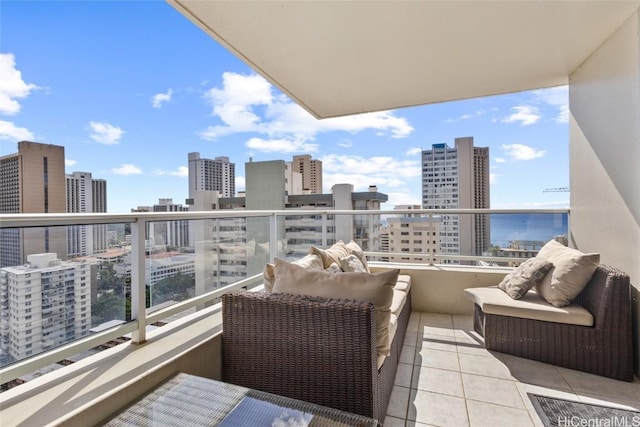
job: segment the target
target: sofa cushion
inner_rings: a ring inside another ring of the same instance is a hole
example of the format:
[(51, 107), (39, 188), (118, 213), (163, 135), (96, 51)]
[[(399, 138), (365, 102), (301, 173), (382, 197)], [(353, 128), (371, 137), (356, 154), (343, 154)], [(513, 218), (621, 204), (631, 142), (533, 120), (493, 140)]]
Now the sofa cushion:
[(356, 255), (352, 254), (347, 256), (340, 259), (340, 266), (342, 271), (347, 272), (363, 272), (367, 273), (369, 272)]
[(377, 354), (388, 355), (390, 351), (390, 342), (389, 325), (391, 313), (390, 309), (393, 297), (393, 288), (400, 270), (391, 270), (380, 273), (339, 273), (322, 270), (308, 270), (296, 265), (276, 258), (275, 263), (275, 280), (273, 291), (292, 294), (318, 296), (337, 299), (347, 299), (371, 302), (375, 306), (376, 328), (376, 344)]
[(354, 255), (360, 260), (364, 267), (366, 272), (370, 274), (370, 270), (366, 258), (362, 249), (355, 241), (351, 240), (350, 242), (345, 245), (346, 249), (348, 250), (351, 255)]
[(542, 297), (532, 290), (526, 294), (519, 300), (512, 299), (507, 294), (496, 287), (479, 287), (465, 289), (465, 296), (479, 306), (484, 313), (552, 322), (578, 325), (585, 326), (593, 326), (594, 318), (588, 310), (577, 304), (573, 304), (561, 308), (555, 307), (546, 302)]
[(315, 246), (311, 246), (309, 250), (309, 254), (315, 254), (320, 256), (324, 264), (324, 268), (328, 268), (334, 262), (340, 265), (340, 258), (346, 257), (351, 254), (342, 240), (340, 240), (330, 247), (326, 249), (322, 249)]
[(411, 287), (411, 276), (407, 275), (400, 274), (398, 277), (396, 284), (394, 287), (395, 290), (399, 290), (403, 291), (407, 293), (410, 291)]
[[(399, 316), (407, 300), (407, 293), (400, 290), (396, 290), (394, 287), (393, 293), (393, 297), (392, 302), (390, 308), (392, 314)], [(394, 337), (391, 335), (391, 339)]]
[(535, 285), (536, 292), (548, 302), (556, 307), (562, 307), (570, 304), (586, 286), (598, 266), (600, 259), (600, 255), (596, 253), (586, 254), (575, 249), (569, 248), (554, 240), (551, 240), (543, 246), (536, 257), (550, 261), (554, 266), (541, 282)]
[(551, 270), (554, 264), (545, 259), (533, 257), (522, 263), (508, 274), (504, 278), (499, 284), (498, 288), (505, 292), (513, 299), (519, 299), (523, 296), (538, 283), (542, 281), (547, 273)]
[[(293, 261), (294, 264), (299, 265), (305, 268), (317, 270), (322, 270), (324, 267), (322, 259), (319, 255), (313, 254), (309, 254), (304, 257), (297, 260)], [(275, 280), (275, 265), (273, 264), (267, 263), (263, 270), (263, 278), (265, 291), (271, 294)]]

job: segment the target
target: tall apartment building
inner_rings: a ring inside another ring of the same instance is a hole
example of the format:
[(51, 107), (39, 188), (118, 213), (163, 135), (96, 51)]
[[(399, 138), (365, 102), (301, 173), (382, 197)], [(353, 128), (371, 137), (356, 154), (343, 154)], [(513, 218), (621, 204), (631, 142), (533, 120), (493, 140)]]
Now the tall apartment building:
[(302, 184), (303, 192), (307, 194), (323, 194), (322, 167), (322, 163), (320, 160), (312, 159), (310, 155), (298, 155), (293, 157), (292, 164), (292, 171), (302, 174)]
[[(107, 211), (107, 182), (103, 179), (93, 179), (90, 172), (75, 172), (66, 176), (66, 212), (71, 213), (95, 213)], [(108, 251), (108, 246), (107, 224), (97, 224), (95, 225), (80, 225), (67, 227), (67, 252), (69, 257), (89, 256)]]
[(91, 327), (91, 270), (89, 262), (61, 261), (54, 252), (27, 255), (27, 264), (11, 267), (0, 268), (0, 305), (2, 309), (0, 320), (0, 359), (9, 361), (22, 359), (87, 335)]
[[(18, 152), (0, 157), (0, 213), (66, 213), (65, 196), (65, 178), (64, 147), (21, 140), (18, 144)], [(27, 255), (36, 253), (55, 252), (63, 259), (67, 258), (66, 237), (66, 227), (40, 227), (27, 229), (0, 229), (0, 267), (20, 265), (26, 262)]]
[(302, 174), (293, 170), (293, 162), (285, 162), (285, 188), (286, 194), (291, 195), (300, 194), (304, 194), (302, 180)]
[[(189, 220), (176, 220), (174, 221), (154, 221), (149, 223), (149, 235), (155, 245), (163, 245), (177, 247), (189, 246)], [(180, 204), (175, 204), (171, 198), (160, 198), (158, 204), (153, 205), (152, 212), (179, 212), (188, 211), (189, 208)]]
[[(440, 216), (430, 217), (411, 214), (402, 214), (387, 219), (387, 227), (386, 231), (388, 242), (388, 252), (397, 253), (403, 253), (403, 255), (390, 255), (385, 259), (389, 261), (394, 261), (418, 263), (423, 263), (438, 262), (434, 255), (440, 252)], [(395, 207), (396, 210), (403, 210), (420, 209), (420, 205), (405, 206), (407, 205), (400, 205)]]
[(221, 156), (214, 159), (208, 159), (200, 158), (200, 153), (191, 151), (188, 155), (189, 185), (189, 198), (194, 199), (196, 191), (219, 191), (223, 197), (233, 197), (235, 194), (235, 164), (230, 162), (228, 157)]
[[(434, 144), (431, 150), (422, 150), (422, 206), (426, 209), (465, 209), (490, 207), (489, 186), (489, 147), (474, 147), (473, 137), (455, 138), (455, 147), (451, 148), (444, 144)], [(477, 214), (475, 215), (442, 215), (440, 225), (440, 248), (443, 254), (479, 255), (488, 249), (490, 242), (489, 216)]]

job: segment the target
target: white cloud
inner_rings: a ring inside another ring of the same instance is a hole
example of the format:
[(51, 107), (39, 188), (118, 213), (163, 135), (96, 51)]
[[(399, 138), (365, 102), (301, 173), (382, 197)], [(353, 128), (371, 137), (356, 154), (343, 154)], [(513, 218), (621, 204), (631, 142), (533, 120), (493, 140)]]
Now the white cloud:
[(543, 157), (546, 152), (543, 150), (537, 150), (531, 147), (521, 144), (502, 144), (502, 149), (510, 159), (518, 161), (534, 160), (532, 159)]
[(294, 153), (298, 152), (313, 153), (318, 150), (318, 144), (306, 143), (306, 142), (281, 139), (266, 140), (259, 138), (252, 138), (246, 142), (246, 146), (251, 149), (262, 152)]
[(512, 110), (515, 112), (509, 116), (502, 119), (502, 122), (506, 123), (510, 123), (519, 122), (523, 126), (534, 124), (540, 120), (541, 116), (538, 107), (533, 106), (529, 105), (521, 105), (512, 107)]
[(505, 163), (506, 161), (506, 159), (500, 157), (496, 157), (495, 159), (494, 157), (494, 161), (497, 163)]
[(138, 167), (132, 164), (122, 164), (117, 168), (110, 169), (112, 173), (118, 175), (138, 175), (143, 173), (141, 169)]
[(490, 173), (490, 184), (495, 184), (498, 180), (498, 178), (502, 175), (495, 173)]
[(65, 166), (69, 167), (73, 166), (77, 164), (77, 161), (75, 160), (65, 158)]
[(344, 183), (354, 184), (354, 191), (365, 191), (371, 185), (376, 185), (380, 188), (406, 188), (409, 182), (413, 182), (421, 176), (421, 166), (419, 160), (398, 160), (391, 157), (374, 157), (366, 158), (358, 156), (344, 156), (332, 154), (321, 158), (323, 165), (323, 183), (325, 191), (329, 191), (333, 185)]
[(34, 135), (28, 129), (15, 126), (15, 124), (11, 122), (5, 121), (0, 121), (0, 140), (18, 141), (29, 140), (34, 140)]
[(344, 148), (349, 148), (353, 146), (353, 142), (349, 140), (344, 140), (340, 142), (337, 145)]
[(569, 119), (568, 92), (568, 85), (543, 89), (534, 91), (535, 101), (552, 106), (558, 110), (557, 114), (554, 120), (558, 123), (568, 123)]
[(267, 81), (258, 75), (244, 75), (225, 71), (221, 87), (215, 87), (206, 92), (205, 98), (212, 107), (212, 115), (220, 120), (221, 124), (210, 126), (199, 134), (203, 139), (212, 140), (227, 135), (246, 132), (253, 132), (266, 135), (271, 139), (306, 142), (314, 139), (318, 133), (336, 131), (342, 131), (354, 133), (366, 130), (373, 130), (382, 135), (394, 138), (402, 138), (407, 136), (414, 130), (405, 118), (396, 116), (393, 111), (385, 111), (320, 120), (316, 119), (305, 110), (282, 95), (276, 95)]
[(484, 110), (480, 109), (478, 110), (477, 110), (473, 113), (460, 116), (460, 119), (464, 120), (468, 119), (482, 116), (484, 114)]
[(170, 101), (173, 93), (172, 89), (171, 88), (165, 93), (160, 93), (156, 94), (151, 98), (152, 106), (153, 108), (160, 109), (162, 106), (162, 104)]
[(184, 166), (180, 166), (174, 171), (167, 171), (160, 169), (154, 169), (152, 173), (153, 175), (160, 176), (167, 175), (171, 176), (184, 177), (188, 177), (188, 167)]
[(406, 156), (412, 156), (421, 155), (422, 153), (422, 148), (418, 147), (411, 147), (413, 148), (409, 148), (405, 153)]
[(14, 54), (0, 54), (0, 114), (11, 115), (17, 114), (20, 111), (21, 107), (17, 99), (21, 99), (26, 97), (33, 91), (39, 89), (38, 85), (25, 83), (20, 72), (16, 67)]
[(120, 128), (114, 126), (108, 123), (100, 122), (95, 122), (91, 121), (89, 124), (91, 131), (90, 137), (95, 141), (104, 144), (108, 145), (112, 145), (119, 144), (120, 139), (125, 132)]

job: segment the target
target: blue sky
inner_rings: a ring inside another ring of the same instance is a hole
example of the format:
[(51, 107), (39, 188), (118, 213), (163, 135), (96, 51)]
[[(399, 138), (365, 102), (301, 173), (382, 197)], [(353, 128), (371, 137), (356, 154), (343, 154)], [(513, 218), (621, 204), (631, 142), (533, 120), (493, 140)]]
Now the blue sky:
[(395, 110), (319, 121), (313, 118), (162, 0), (136, 1), (0, 1), (0, 156), (17, 152), (17, 141), (28, 140), (65, 146), (66, 172), (83, 171), (108, 181), (108, 212), (129, 212), (132, 207), (156, 204), (159, 198), (172, 198), (179, 204), (188, 196), (187, 153), (197, 151), (204, 159), (227, 155), (236, 165), (236, 190), (244, 190), (244, 162), (280, 159), (290, 161), (294, 154), (309, 154), (323, 161), (325, 193), (336, 183), (352, 183), (359, 192), (374, 184), (390, 198), (384, 209), (392, 209), (395, 204), (421, 204), (420, 149), (429, 149), (433, 143), (452, 143), (456, 137), (473, 136), (476, 146), (491, 147), (491, 208), (517, 208), (568, 207), (569, 192), (543, 192), (544, 188), (568, 187), (568, 88), (562, 87)]

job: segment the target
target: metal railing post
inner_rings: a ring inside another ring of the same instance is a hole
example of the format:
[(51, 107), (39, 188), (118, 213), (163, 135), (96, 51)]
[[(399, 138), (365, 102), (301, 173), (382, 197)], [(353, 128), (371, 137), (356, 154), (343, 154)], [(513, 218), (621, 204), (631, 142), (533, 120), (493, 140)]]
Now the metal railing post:
[(146, 342), (146, 311), (145, 268), (145, 242), (146, 226), (147, 222), (143, 218), (139, 218), (131, 224), (132, 242), (132, 260), (131, 283), (131, 313), (132, 321), (137, 321), (137, 329), (132, 332), (132, 343), (139, 344)]
[(322, 214), (322, 247), (325, 248), (327, 247), (327, 224), (328, 220), (327, 218), (327, 214), (326, 212)]
[(269, 259), (272, 264), (276, 256), (278, 256), (277, 251), (277, 213), (273, 213), (269, 218), (269, 229), (270, 227), (269, 234), (270, 238), (269, 243)]
[[(433, 213), (429, 213), (428, 215), (429, 223), (429, 229), (433, 228), (435, 231), (435, 225), (433, 221)], [(433, 267), (434, 263), (435, 254), (430, 254), (429, 259), (429, 265)], [(439, 236), (437, 236), (438, 240), (439, 242)], [(433, 236), (429, 236), (427, 237), (431, 237)]]

